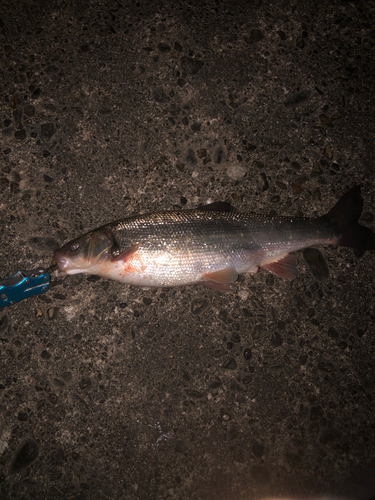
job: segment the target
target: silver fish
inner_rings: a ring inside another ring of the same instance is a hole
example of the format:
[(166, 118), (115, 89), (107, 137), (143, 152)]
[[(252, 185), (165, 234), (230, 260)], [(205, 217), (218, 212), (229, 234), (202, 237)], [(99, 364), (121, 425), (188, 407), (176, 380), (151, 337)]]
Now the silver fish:
[(263, 268), (283, 278), (292, 279), (296, 277), (296, 255), (291, 253), (314, 245), (331, 244), (365, 250), (375, 250), (375, 235), (370, 229), (358, 224), (363, 205), (359, 185), (346, 193), (326, 215), (316, 218), (276, 217), (238, 213), (232, 211), (229, 204), (215, 203), (195, 210), (160, 212), (126, 218), (103, 226), (69, 242), (54, 252), (54, 258), (60, 269), (68, 274), (84, 273), (96, 275), (132, 285), (161, 287), (187, 285), (200, 283), (224, 291), (243, 273), (254, 273)]

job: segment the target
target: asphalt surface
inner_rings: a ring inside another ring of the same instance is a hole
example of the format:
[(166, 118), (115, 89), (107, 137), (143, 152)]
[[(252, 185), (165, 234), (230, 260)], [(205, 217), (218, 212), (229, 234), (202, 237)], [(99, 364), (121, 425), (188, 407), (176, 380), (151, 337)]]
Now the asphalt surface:
[[(114, 219), (155, 210), (190, 208), (213, 201), (229, 201), (240, 211), (266, 214), (315, 216), (326, 213), (345, 190), (360, 183), (365, 204), (361, 223), (374, 228), (374, 90), (375, 58), (374, 2), (207, 1), (19, 1), (2, 1), (0, 7), (0, 277), (5, 278), (20, 270), (50, 265), (53, 250), (68, 240)], [(324, 246), (309, 265), (300, 254), (297, 278), (289, 283), (264, 271), (238, 279), (233, 292), (224, 294), (199, 286), (170, 289), (142, 289), (91, 277), (55, 272), (49, 292), (0, 310), (0, 498), (73, 500), (132, 499), (256, 500), (269, 496), (333, 495), (368, 500), (375, 494), (371, 474), (362, 477), (375, 456), (375, 418), (374, 253)]]

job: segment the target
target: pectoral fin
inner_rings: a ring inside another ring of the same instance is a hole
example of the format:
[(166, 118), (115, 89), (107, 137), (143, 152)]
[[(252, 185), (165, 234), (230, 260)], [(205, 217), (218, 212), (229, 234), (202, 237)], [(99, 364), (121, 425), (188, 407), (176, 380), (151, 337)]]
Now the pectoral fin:
[(272, 273), (282, 278), (290, 280), (294, 279), (297, 275), (297, 270), (296, 266), (297, 262), (297, 255), (288, 254), (276, 262), (265, 263), (259, 266), (267, 270)]
[(114, 263), (115, 262), (121, 262), (121, 261), (125, 262), (131, 259), (138, 250), (139, 248), (139, 244), (133, 246), (118, 254), (117, 254), (113, 252), (112, 254)]

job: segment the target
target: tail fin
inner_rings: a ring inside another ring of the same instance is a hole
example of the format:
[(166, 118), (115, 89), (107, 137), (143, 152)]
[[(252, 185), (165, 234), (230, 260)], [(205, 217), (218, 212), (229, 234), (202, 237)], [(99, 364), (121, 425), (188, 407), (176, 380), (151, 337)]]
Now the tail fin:
[(340, 236), (337, 244), (340, 246), (363, 250), (375, 250), (375, 235), (370, 229), (359, 224), (358, 220), (362, 212), (363, 202), (360, 191), (360, 186), (357, 185), (344, 194), (326, 216), (335, 226), (340, 231)]

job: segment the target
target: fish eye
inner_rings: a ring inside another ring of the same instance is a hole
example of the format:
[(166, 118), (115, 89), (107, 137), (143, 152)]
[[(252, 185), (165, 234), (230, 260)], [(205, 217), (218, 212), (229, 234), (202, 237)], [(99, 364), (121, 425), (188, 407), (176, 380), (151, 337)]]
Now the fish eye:
[(73, 243), (70, 247), (71, 251), (73, 251), (73, 252), (77, 250), (79, 247), (80, 246), (79, 243)]

